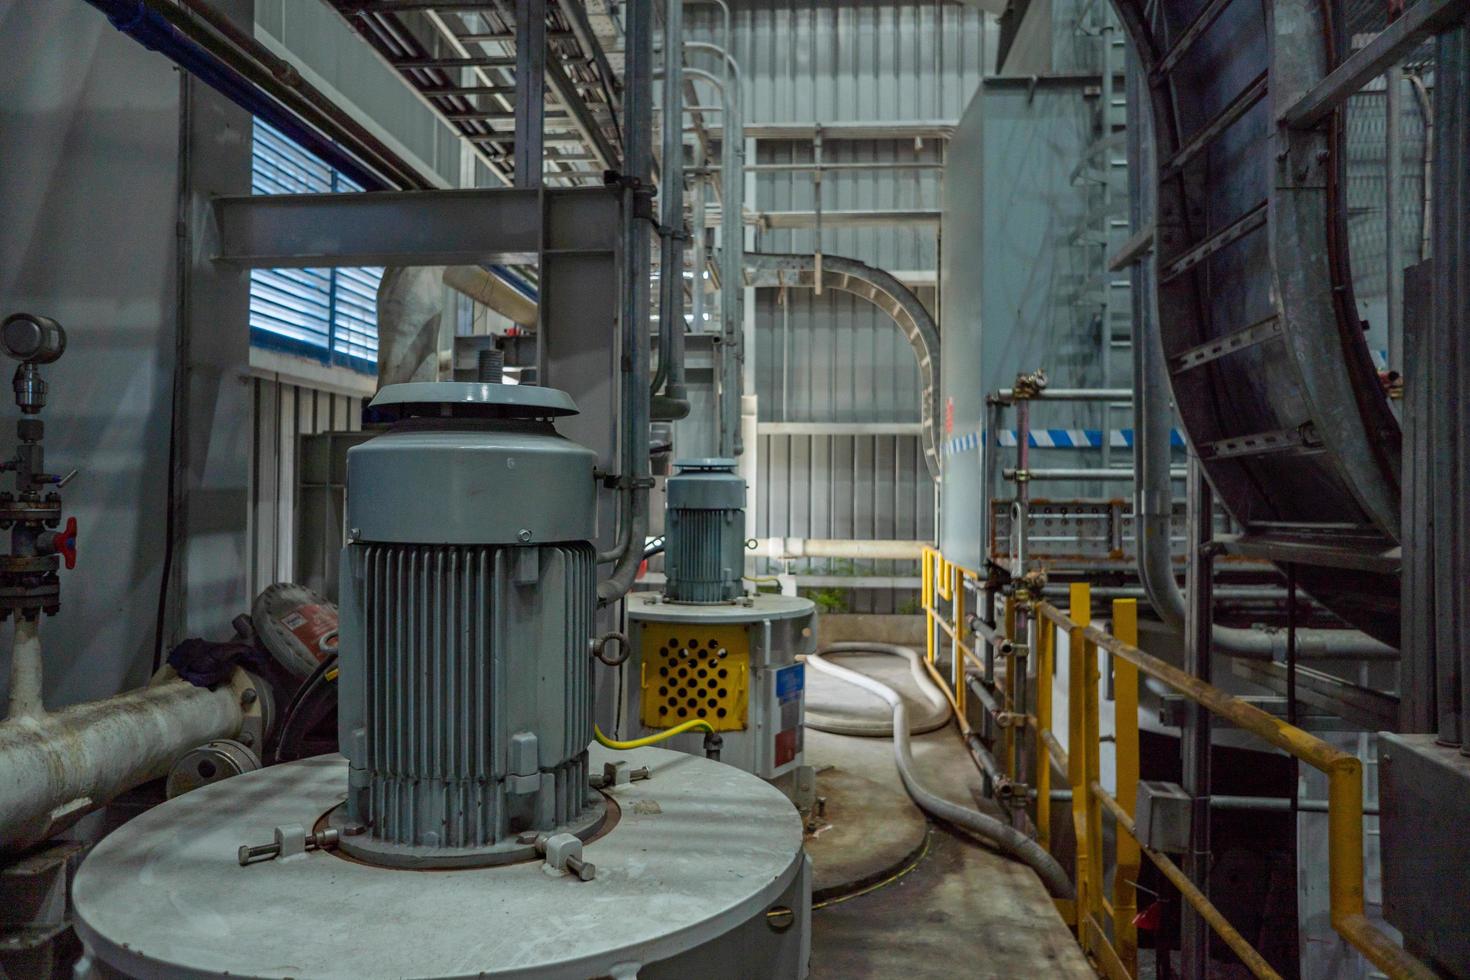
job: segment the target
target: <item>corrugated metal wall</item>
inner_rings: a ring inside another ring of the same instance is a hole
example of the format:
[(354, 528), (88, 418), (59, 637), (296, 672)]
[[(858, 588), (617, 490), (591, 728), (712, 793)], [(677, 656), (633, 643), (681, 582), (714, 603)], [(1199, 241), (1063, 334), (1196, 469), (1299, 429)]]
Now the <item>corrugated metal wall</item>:
[[(888, 316), (852, 294), (829, 290), (758, 289), (752, 303), (756, 385), (763, 432), (759, 439), (759, 484), (752, 493), (759, 536), (930, 540), (934, 526), (934, 493), (915, 434), (852, 435), (819, 432), (825, 423), (916, 423), (919, 418), (919, 376), (911, 348)], [(746, 125), (956, 121), (982, 78), (986, 37), (981, 10), (951, 3), (820, 2), (816, 0), (734, 0), (734, 53), (744, 74)], [(909, 138), (853, 141), (829, 133), (824, 139), (824, 162), (883, 161), (929, 164), (928, 168), (827, 172), (823, 178), (822, 211), (939, 210), (944, 142)], [(824, 228), (823, 252), (859, 259), (907, 278), (933, 284), (938, 263), (938, 220), (904, 225)], [(791, 564), (832, 600), (854, 611), (893, 611), (910, 606), (908, 590), (843, 587), (869, 576), (916, 577), (917, 564), (898, 562), (806, 561)], [(746, 206), (755, 212), (812, 211), (816, 203), (811, 172), (759, 172)], [(747, 161), (764, 165), (813, 161), (813, 140), (759, 139)], [(815, 228), (757, 230), (753, 247), (761, 251), (812, 253), (818, 245)], [(685, 16), (691, 37), (721, 43), (719, 13), (694, 7)], [(796, 434), (770, 431), (770, 423), (809, 422), (819, 431)], [(936, 290), (926, 284), (917, 293), (933, 311)]]
[(252, 597), (274, 582), (296, 580), (295, 549), (296, 531), (295, 510), (299, 436), (331, 431), (359, 430), (363, 398), (309, 387), (269, 377), (251, 377), (248, 382), (251, 386), (252, 422), (248, 578)]
[[(913, 119), (957, 119), (982, 73), (982, 12), (976, 7), (939, 0), (899, 4), (877, 0), (732, 0), (734, 52), (746, 79), (746, 118), (753, 122), (823, 122)], [(719, 13), (699, 7), (685, 13), (689, 35), (720, 43)]]

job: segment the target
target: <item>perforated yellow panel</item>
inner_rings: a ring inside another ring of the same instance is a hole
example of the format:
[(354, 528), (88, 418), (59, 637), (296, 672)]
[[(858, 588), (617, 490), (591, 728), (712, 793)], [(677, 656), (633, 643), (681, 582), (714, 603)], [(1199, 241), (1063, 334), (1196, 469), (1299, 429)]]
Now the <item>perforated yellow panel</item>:
[(749, 665), (749, 643), (747, 626), (646, 623), (642, 624), (641, 721), (648, 728), (667, 728), (697, 718), (706, 720), (719, 732), (746, 729)]

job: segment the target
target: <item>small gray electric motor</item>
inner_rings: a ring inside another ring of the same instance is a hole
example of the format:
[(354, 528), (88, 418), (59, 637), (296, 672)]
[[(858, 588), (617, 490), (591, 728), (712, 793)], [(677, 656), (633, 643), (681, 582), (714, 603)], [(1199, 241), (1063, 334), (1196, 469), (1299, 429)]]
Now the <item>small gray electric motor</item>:
[(556, 434), (551, 419), (577, 412), (569, 395), (553, 389), (484, 383), (411, 383), (384, 387), (365, 412), (365, 420), (392, 423), (387, 432), (348, 452), (348, 544), (343, 553), (339, 738), (350, 764), (348, 801), (333, 816), (345, 851), (370, 862), (415, 868), (494, 864), (529, 857), (536, 832), (594, 833), (604, 814), (602, 797), (588, 788), (587, 747), (592, 738), (591, 639), (595, 604), (595, 453)]
[(673, 464), (679, 472), (666, 481), (666, 532), (665, 565), (667, 597), (673, 601), (703, 603), (727, 602), (743, 595), (745, 482), (736, 474), (737, 461), (726, 457), (677, 461)]

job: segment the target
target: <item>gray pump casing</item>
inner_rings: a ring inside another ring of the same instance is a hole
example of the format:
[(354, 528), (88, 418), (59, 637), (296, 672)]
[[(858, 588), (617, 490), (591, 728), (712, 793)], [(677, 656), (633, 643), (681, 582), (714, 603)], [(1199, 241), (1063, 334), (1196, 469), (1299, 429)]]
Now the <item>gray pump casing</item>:
[(389, 430), (348, 452), (348, 544), (343, 551), (339, 738), (349, 764), (349, 799), (338, 815), (344, 850), (374, 863), (424, 867), (499, 863), (528, 855), (528, 831), (592, 832), (603, 816), (602, 798), (588, 789), (587, 747), (592, 737), (591, 637), (596, 603), (594, 453), (556, 434), (550, 419), (577, 411), (569, 396), (556, 390), (475, 383), (416, 383), (384, 387), (365, 412), (366, 420), (391, 422)]

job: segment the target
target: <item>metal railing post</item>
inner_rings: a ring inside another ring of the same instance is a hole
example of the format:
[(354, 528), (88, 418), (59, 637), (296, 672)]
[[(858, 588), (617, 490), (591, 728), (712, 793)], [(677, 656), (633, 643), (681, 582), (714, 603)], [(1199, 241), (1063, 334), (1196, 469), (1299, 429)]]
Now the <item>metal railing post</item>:
[(1052, 684), (1056, 634), (1056, 625), (1048, 620), (1038, 618), (1039, 632), (1036, 665), (1036, 743), (1034, 784), (1036, 788), (1036, 818), (1038, 839), (1042, 846), (1050, 850), (1051, 824), (1051, 759), (1043, 733), (1050, 733), (1052, 722)]
[[(1017, 604), (1013, 593), (1004, 598), (1004, 635), (1013, 641), (1011, 651), (1004, 652), (1005, 676), (1001, 700), (1002, 708), (1011, 718), (1019, 711), (1015, 701), (1016, 686), (1015, 681), (1016, 660), (1013, 651), (1017, 627)], [(1014, 726), (1006, 723), (1002, 727), (1003, 761), (1008, 779), (1016, 780), (1016, 739)]]
[[(1140, 776), (1138, 707), (1139, 695), (1137, 666), (1113, 655), (1110, 659), (1115, 693), (1115, 780), (1117, 801), (1125, 812), (1135, 813), (1138, 781)], [(1133, 923), (1137, 908), (1136, 883), (1141, 863), (1141, 850), (1137, 841), (1119, 826), (1115, 834), (1116, 843), (1113, 900), (1114, 939), (1119, 958), (1130, 975), (1137, 975), (1137, 928)], [(1137, 599), (1118, 599), (1113, 602), (1112, 633), (1122, 642), (1136, 647), (1138, 640)]]
[(1090, 622), (1090, 589), (1087, 583), (1072, 583), (1070, 591), (1069, 617), (1073, 624), (1069, 630), (1068, 727), (1068, 745), (1069, 781), (1072, 791), (1072, 817), (1075, 839), (1075, 876), (1076, 894), (1075, 921), (1078, 940), (1085, 952), (1092, 948), (1088, 917), (1093, 900), (1091, 893), (1092, 880), (1089, 805), (1091, 776), (1087, 770), (1088, 757), (1085, 718), (1086, 682), (1084, 630)]
[(936, 626), (933, 612), (935, 599), (934, 594), (934, 564), (938, 553), (930, 548), (925, 548), (921, 554), (921, 604), (925, 615), (926, 659), (931, 665), (934, 661), (936, 650)]
[[(1079, 908), (1079, 917), (1085, 917), (1089, 933), (1098, 932), (1089, 948), (1100, 948), (1106, 944), (1106, 937), (1102, 933), (1105, 916), (1105, 873), (1101, 819), (1101, 804), (1097, 790), (1100, 779), (1100, 731), (1098, 647), (1084, 632), (1081, 652), (1082, 732), (1083, 742), (1072, 754), (1085, 756), (1082, 794), (1085, 804), (1086, 840), (1079, 839), (1079, 848), (1085, 846), (1087, 850), (1087, 870), (1089, 877), (1085, 910)], [(1087, 596), (1090, 603), (1090, 589)]]
[[(1188, 554), (1187, 609), (1184, 663), (1186, 672), (1206, 684), (1212, 683), (1211, 645), (1213, 622), (1213, 495), (1197, 456), (1189, 457), (1188, 500)], [(1183, 788), (1191, 796), (1190, 847), (1185, 863), (1186, 873), (1204, 895), (1209, 896), (1211, 761), (1211, 715), (1204, 705), (1197, 701), (1189, 701), (1181, 739)], [(1182, 909), (1181, 938), (1181, 971), (1187, 980), (1206, 980), (1209, 961), (1210, 933), (1202, 914), (1192, 909)]]

